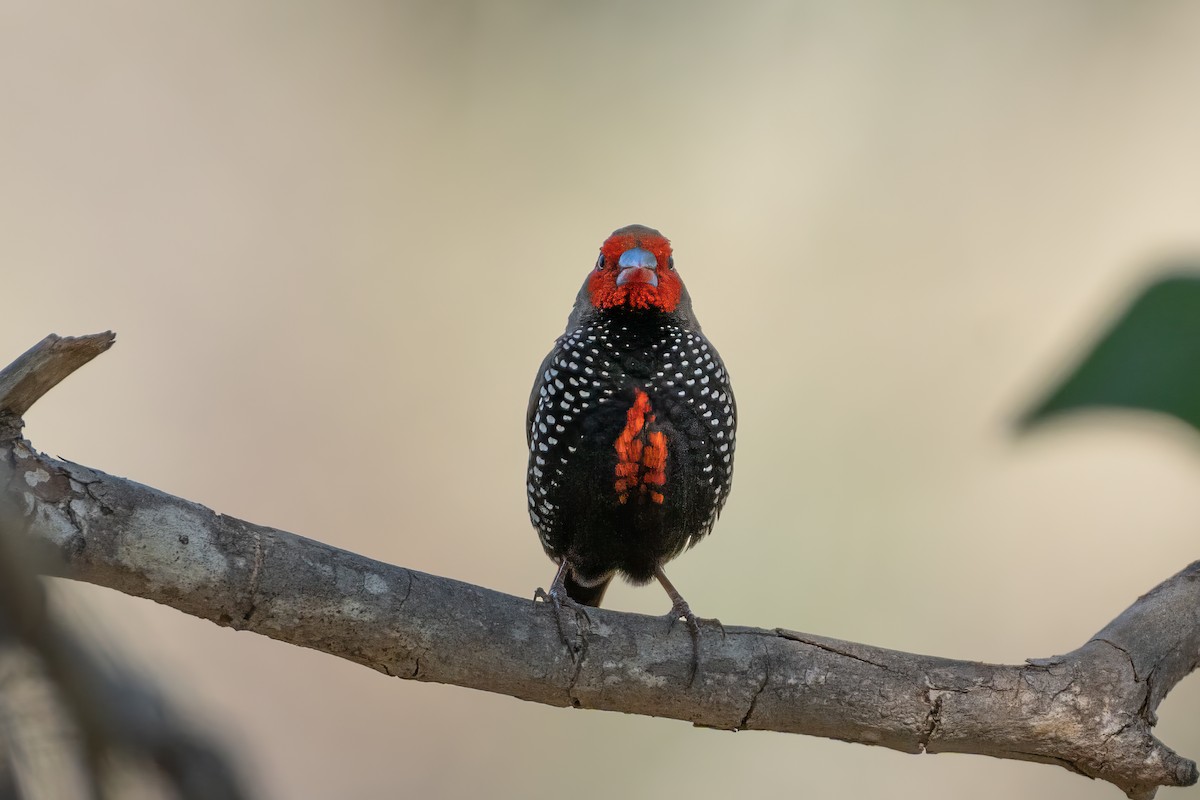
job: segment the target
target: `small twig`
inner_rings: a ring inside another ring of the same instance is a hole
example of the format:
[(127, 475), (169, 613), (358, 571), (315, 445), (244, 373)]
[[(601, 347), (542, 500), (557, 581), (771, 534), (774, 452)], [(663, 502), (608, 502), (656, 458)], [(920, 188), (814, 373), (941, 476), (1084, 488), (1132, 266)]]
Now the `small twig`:
[(52, 333), (35, 345), (0, 372), (0, 416), (7, 414), (17, 418), (22, 417), (34, 403), (62, 380), (98, 355), (111, 347), (115, 340), (115, 333), (108, 332), (78, 337), (61, 337)]

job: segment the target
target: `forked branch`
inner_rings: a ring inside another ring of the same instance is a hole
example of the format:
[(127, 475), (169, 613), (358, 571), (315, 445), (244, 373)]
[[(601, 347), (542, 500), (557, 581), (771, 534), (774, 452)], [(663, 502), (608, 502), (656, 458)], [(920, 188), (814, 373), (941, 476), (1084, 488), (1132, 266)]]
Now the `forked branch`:
[(140, 484), (40, 454), (21, 435), (20, 413), (65, 375), (105, 348), (103, 335), (73, 339), (49, 338), (0, 375), (0, 486), (32, 537), (61, 554), (60, 574), (159, 602), (223, 625), (329, 653), (397, 677), (459, 685), (549, 704), (674, 718), (713, 728), (801, 733), (888, 747), (905, 752), (962, 752), (1053, 764), (1110, 782), (1135, 798), (1151, 798), (1158, 787), (1196, 784), (1197, 767), (1152, 736), (1157, 705), (1200, 659), (1200, 562), (1192, 564), (1145, 595), (1090, 640), (1066, 655), (1014, 665), (994, 665), (909, 654), (784, 630), (732, 627), (704, 630), (700, 675), (688, 688), (691, 642), (681, 625), (668, 634), (662, 619), (598, 609), (580, 627), (573, 652), (564, 646), (551, 609), (539, 603), (373, 560), (295, 534), (238, 520)]

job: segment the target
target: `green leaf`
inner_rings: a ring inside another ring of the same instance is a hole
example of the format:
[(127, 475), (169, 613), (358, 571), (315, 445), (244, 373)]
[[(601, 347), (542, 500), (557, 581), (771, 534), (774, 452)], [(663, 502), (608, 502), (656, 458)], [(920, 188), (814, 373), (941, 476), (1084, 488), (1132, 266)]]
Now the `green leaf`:
[(1019, 419), (1020, 427), (1027, 429), (1061, 413), (1080, 409), (1109, 408), (1142, 409), (1172, 415), (1200, 431), (1200, 274), (1193, 272), (1166, 277), (1148, 287), (1116, 322), (1061, 384)]

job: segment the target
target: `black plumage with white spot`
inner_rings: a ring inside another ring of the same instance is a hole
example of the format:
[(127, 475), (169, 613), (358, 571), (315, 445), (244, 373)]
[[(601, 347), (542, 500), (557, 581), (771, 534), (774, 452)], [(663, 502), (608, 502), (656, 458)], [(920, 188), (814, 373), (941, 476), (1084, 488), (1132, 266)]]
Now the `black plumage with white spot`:
[(639, 585), (657, 577), (672, 598), (672, 618), (687, 618), (694, 635), (698, 632), (693, 613), (664, 575), (663, 565), (712, 531), (732, 484), (737, 414), (728, 374), (715, 348), (703, 335), (675, 266), (669, 242), (655, 230), (637, 225), (616, 230), (603, 244), (599, 260), (580, 291), (565, 331), (542, 363), (532, 389), (527, 416), (529, 454), (527, 490), (530, 516), (545, 550), (560, 567), (547, 597), (556, 604), (599, 605), (608, 584), (618, 574)]

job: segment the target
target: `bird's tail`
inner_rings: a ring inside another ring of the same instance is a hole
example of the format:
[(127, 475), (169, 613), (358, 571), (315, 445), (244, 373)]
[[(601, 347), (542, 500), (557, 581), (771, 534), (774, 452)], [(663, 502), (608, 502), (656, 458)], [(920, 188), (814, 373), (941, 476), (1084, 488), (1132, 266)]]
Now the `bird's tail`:
[(612, 574), (593, 586), (586, 586), (576, 581), (572, 574), (568, 573), (565, 577), (564, 583), (568, 596), (576, 602), (582, 605), (594, 607), (599, 607), (605, 593), (613, 578)]

